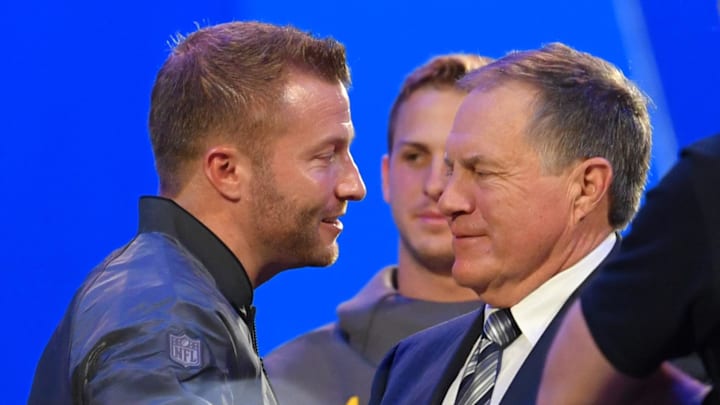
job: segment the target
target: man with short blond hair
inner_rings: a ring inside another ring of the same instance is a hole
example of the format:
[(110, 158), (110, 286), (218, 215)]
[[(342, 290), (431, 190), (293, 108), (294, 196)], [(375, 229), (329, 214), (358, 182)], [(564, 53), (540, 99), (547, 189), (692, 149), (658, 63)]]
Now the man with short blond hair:
[(304, 266), (327, 266), (338, 257), (337, 241), (348, 201), (363, 199), (366, 190), (349, 150), (354, 135), (347, 92), (350, 79), (343, 46), (333, 39), (318, 39), (296, 29), (255, 22), (234, 22), (203, 28), (179, 40), (159, 72), (152, 93), (149, 128), (160, 184), (159, 197), (141, 197), (138, 233), (129, 243), (112, 253), (88, 275), (50, 341), (38, 365), (29, 404), (124, 403), (200, 403), (256, 405), (277, 403), (259, 358), (255, 337), (253, 289), (285, 269)]

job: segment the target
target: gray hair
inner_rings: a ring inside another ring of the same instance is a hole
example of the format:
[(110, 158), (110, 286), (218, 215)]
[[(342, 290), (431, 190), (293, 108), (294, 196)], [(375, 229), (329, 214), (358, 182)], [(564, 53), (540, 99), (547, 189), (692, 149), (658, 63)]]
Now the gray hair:
[(561, 43), (552, 43), (538, 50), (516, 51), (467, 75), (458, 84), (469, 91), (477, 89), (488, 90), (507, 81), (517, 81), (529, 84), (538, 90), (527, 136), (542, 158), (544, 171), (556, 172), (579, 160), (601, 156), (609, 161), (614, 171), (609, 193), (610, 203), (608, 218), (610, 225), (619, 230), (626, 226), (637, 211), (647, 178), (651, 148), (651, 128), (647, 108), (649, 100), (617, 67), (597, 57), (573, 49)]

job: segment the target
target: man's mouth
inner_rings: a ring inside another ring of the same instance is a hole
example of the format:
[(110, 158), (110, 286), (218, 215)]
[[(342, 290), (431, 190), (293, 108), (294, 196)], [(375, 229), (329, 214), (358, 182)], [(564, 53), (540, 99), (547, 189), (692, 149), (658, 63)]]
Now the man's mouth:
[(343, 227), (343, 223), (341, 222), (339, 218), (341, 216), (334, 216), (332, 217), (327, 217), (322, 219), (321, 222), (332, 226), (336, 228), (341, 231), (342, 231)]
[(421, 221), (425, 223), (432, 224), (443, 224), (443, 225), (447, 224), (447, 218), (439, 212), (430, 210), (428, 211), (423, 211), (417, 214), (417, 218)]

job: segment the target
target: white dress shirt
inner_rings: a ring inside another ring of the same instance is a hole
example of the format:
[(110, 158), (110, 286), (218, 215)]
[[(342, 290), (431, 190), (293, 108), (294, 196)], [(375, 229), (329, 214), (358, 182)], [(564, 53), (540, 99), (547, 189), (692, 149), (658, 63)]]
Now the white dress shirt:
[[(512, 315), (522, 333), (517, 339), (503, 350), (501, 356), (501, 365), (492, 394), (491, 405), (498, 405), (521, 366), (550, 323), (570, 296), (605, 258), (611, 251), (617, 239), (615, 233), (611, 233), (600, 245), (575, 264), (566, 270), (560, 272), (547, 281), (511, 308)], [(480, 341), (479, 337), (464, 364), (446, 394), (442, 405), (454, 405), (461, 380), (466, 366)], [(485, 318), (496, 309), (486, 305), (485, 310)]]

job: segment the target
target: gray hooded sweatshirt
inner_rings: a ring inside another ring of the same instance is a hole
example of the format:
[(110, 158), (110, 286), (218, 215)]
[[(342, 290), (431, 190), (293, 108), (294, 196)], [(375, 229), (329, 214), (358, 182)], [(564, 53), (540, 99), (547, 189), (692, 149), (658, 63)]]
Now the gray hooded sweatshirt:
[(482, 304), (478, 301), (451, 303), (441, 303), (410, 299), (399, 294), (395, 287), (396, 266), (388, 266), (376, 274), (354, 298), (339, 305), (337, 311), (339, 322), (328, 324), (279, 346), (266, 357), (264, 364), (280, 405), (356, 405), (367, 404), (375, 371), (386, 352), (402, 339), (416, 332), (476, 309)]

